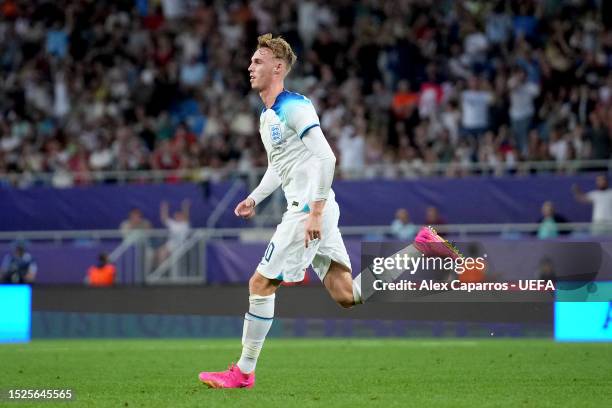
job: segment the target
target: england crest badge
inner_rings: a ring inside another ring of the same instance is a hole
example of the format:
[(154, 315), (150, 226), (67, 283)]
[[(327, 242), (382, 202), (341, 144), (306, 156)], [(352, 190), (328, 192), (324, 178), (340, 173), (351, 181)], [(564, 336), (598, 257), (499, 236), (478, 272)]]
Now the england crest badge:
[(274, 125), (270, 125), (270, 132), (272, 143), (276, 145), (281, 143), (283, 138), (282, 137), (281, 128), (280, 124), (272, 124)]

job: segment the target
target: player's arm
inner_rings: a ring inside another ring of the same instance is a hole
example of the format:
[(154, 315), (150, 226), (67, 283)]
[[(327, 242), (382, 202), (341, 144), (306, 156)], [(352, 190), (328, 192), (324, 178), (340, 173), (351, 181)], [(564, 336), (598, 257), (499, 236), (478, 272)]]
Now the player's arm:
[(314, 172), (317, 176), (316, 185), (314, 196), (310, 204), (310, 213), (306, 223), (305, 240), (306, 247), (308, 247), (308, 240), (322, 239), (322, 216), (324, 207), (330, 191), (333, 180), (335, 168), (336, 158), (329, 144), (323, 134), (320, 126), (316, 126), (309, 129), (302, 138), (302, 141), (318, 163), (318, 170)]
[(281, 180), (277, 173), (269, 164), (263, 177), (259, 184), (247, 198), (238, 204), (235, 210), (235, 215), (244, 218), (252, 218), (255, 214), (255, 206), (260, 203), (277, 189), (281, 184)]

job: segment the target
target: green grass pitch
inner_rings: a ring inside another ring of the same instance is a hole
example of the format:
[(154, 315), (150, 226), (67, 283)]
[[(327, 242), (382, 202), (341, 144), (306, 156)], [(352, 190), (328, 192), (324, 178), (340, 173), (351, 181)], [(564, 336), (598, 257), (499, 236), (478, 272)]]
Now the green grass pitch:
[(606, 407), (612, 400), (612, 344), (561, 344), (548, 340), (484, 340), (320, 339), (271, 339), (266, 342), (258, 365), (256, 387), (251, 390), (213, 390), (199, 383), (196, 376), (200, 370), (224, 370), (228, 363), (236, 360), (240, 350), (239, 339), (223, 340), (53, 340), (19, 344), (0, 345), (0, 388), (43, 388), (48, 389), (71, 388), (77, 397), (73, 402), (11, 403), (0, 402), (0, 406), (85, 407), (289, 407), (293, 406), (394, 407)]

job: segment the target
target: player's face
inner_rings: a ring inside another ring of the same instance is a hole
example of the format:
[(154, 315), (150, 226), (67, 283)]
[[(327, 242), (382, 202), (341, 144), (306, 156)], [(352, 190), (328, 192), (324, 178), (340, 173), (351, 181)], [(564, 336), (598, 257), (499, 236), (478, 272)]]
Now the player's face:
[(256, 50), (251, 59), (251, 63), (248, 69), (250, 78), (251, 87), (256, 90), (262, 90), (269, 87), (273, 79), (275, 63), (277, 65), (277, 58), (274, 57), (271, 50), (267, 48), (261, 48)]

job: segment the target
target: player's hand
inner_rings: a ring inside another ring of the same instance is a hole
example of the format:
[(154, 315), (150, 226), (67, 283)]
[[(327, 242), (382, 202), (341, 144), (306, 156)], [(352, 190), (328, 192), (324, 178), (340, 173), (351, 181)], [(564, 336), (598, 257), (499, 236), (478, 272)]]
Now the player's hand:
[(320, 214), (316, 214), (311, 212), (308, 217), (306, 222), (304, 243), (305, 241), (305, 247), (308, 248), (309, 241), (317, 239), (322, 239), (322, 235), (321, 231), (322, 227), (322, 217)]
[(255, 203), (253, 199), (249, 197), (239, 203), (236, 207), (234, 211), (235, 215), (239, 217), (247, 219), (252, 218), (255, 214)]

